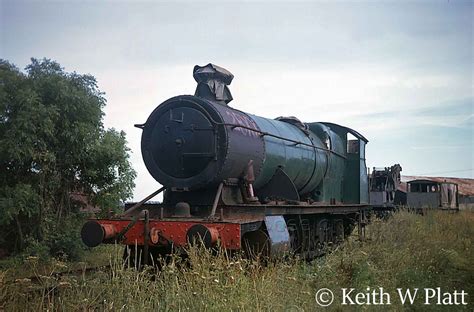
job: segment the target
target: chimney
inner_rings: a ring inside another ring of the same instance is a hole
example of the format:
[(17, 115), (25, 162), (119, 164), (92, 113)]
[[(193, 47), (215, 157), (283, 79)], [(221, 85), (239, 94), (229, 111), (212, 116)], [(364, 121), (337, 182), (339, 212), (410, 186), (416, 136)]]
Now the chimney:
[(223, 105), (227, 105), (233, 99), (229, 89), (227, 86), (230, 85), (234, 77), (232, 73), (223, 68), (210, 63), (207, 65), (202, 67), (197, 65), (194, 67), (193, 76), (198, 84), (194, 95)]

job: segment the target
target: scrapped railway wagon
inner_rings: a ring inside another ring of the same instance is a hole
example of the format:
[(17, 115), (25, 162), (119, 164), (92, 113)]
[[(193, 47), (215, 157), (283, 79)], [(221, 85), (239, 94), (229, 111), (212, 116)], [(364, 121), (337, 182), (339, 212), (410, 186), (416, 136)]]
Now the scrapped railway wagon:
[[(340, 241), (358, 225), (362, 233), (368, 207), (368, 182), (365, 153), (366, 138), (354, 130), (337, 124), (322, 122), (303, 123), (294, 117), (268, 119), (243, 112), (229, 106), (232, 97), (228, 87), (234, 77), (229, 71), (211, 64), (194, 67), (193, 75), (198, 84), (195, 95), (182, 95), (171, 98), (156, 107), (145, 123), (135, 126), (142, 129), (141, 150), (144, 162), (149, 172), (163, 187), (121, 214), (108, 219), (92, 219), (83, 225), (81, 235), (85, 244), (92, 247), (102, 243), (113, 243), (117, 241), (125, 245), (136, 246), (142, 251), (144, 263), (149, 262), (149, 256), (183, 250), (189, 243), (198, 239), (208, 247), (219, 246), (228, 250), (239, 250), (271, 256), (292, 252), (310, 258), (320, 255), (327, 244)], [(145, 202), (163, 191), (163, 202), (153, 204)]]
[(418, 212), (423, 212), (424, 209), (437, 209), (449, 211), (459, 211), (459, 201), (458, 186), (456, 183), (446, 182), (438, 182), (430, 180), (421, 179), (418, 179), (407, 182), (407, 206), (412, 209)]
[(374, 167), (372, 171), (369, 175), (369, 202), (374, 213), (380, 217), (385, 217), (397, 209), (397, 191), (401, 183), (401, 174), (402, 168), (398, 163), (390, 167), (380, 168)]

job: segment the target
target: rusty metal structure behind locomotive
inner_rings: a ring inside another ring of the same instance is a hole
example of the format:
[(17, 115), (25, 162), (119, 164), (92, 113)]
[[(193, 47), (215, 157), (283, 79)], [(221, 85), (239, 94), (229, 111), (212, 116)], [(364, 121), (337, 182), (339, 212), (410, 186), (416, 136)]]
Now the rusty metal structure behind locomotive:
[[(164, 187), (115, 218), (90, 220), (84, 226), (82, 232), (83, 241), (90, 246), (117, 241), (144, 249), (144, 263), (150, 253), (167, 253), (173, 248), (178, 250), (198, 237), (209, 247), (219, 245), (230, 250), (244, 249), (269, 255), (291, 251), (299, 253), (308, 258), (318, 255), (325, 244), (338, 241), (351, 232), (355, 225), (364, 225), (365, 213), (368, 208), (368, 183), (365, 159), (365, 145), (369, 141), (356, 131), (337, 124), (320, 122), (304, 123), (293, 117), (281, 117), (274, 120), (245, 113), (229, 106), (232, 97), (228, 87), (234, 77), (229, 71), (212, 64), (201, 67), (195, 66), (193, 75), (198, 84), (195, 95), (182, 95), (168, 99), (154, 110), (145, 123), (136, 126), (143, 130), (141, 145), (143, 160), (149, 172)], [(148, 204), (144, 202), (164, 190), (164, 199), (162, 204)]]
[(401, 183), (401, 174), (402, 168), (398, 163), (390, 167), (380, 168), (374, 167), (372, 171), (369, 175), (369, 201), (373, 211), (378, 212), (391, 211), (395, 209), (397, 204), (396, 193)]

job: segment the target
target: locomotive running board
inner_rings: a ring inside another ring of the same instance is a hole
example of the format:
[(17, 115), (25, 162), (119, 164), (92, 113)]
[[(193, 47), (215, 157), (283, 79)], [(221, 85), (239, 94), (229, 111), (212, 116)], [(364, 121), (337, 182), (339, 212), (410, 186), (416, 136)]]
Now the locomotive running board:
[(237, 215), (239, 213), (272, 216), (283, 215), (294, 215), (298, 214), (302, 215), (309, 214), (339, 214), (358, 213), (358, 212), (372, 209), (367, 205), (326, 205), (322, 206), (310, 205), (286, 205), (281, 204), (277, 205), (232, 205), (232, 212)]

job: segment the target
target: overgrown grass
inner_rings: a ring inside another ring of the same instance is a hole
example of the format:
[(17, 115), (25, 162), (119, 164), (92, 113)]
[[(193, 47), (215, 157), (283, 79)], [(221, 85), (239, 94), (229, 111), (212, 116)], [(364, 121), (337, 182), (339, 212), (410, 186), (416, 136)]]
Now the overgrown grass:
[[(50, 264), (48, 272), (33, 259), (29, 259), (26, 263), (38, 278), (38, 282), (19, 278), (18, 271), (13, 269), (0, 271), (0, 305), (3, 309), (15, 311), (21, 310), (80, 311), (100, 310), (113, 311), (173, 310), (224, 311), (232, 310), (283, 311), (305, 311), (318, 309), (314, 296), (318, 288), (329, 288), (334, 292), (335, 300), (328, 310), (355, 310), (361, 307), (341, 305), (341, 288), (354, 288), (358, 291), (366, 292), (367, 288), (376, 289), (382, 287), (391, 294), (392, 304), (383, 308), (394, 311), (403, 309), (416, 310), (472, 310), (472, 295), (474, 291), (473, 245), (474, 229), (474, 214), (467, 212), (455, 214), (435, 212), (422, 216), (400, 211), (386, 222), (376, 221), (367, 228), (367, 240), (361, 243), (353, 236), (331, 253), (310, 263), (294, 260), (269, 264), (262, 266), (257, 262), (237, 257), (229, 258), (223, 253), (214, 255), (199, 249), (190, 249), (190, 266), (182, 264), (178, 258), (166, 265), (159, 272), (149, 271), (138, 272), (132, 269), (124, 269), (121, 260), (121, 251), (109, 246), (101, 260), (106, 259), (111, 265), (110, 271), (100, 271), (89, 275), (57, 277), (53, 274), (58, 270), (64, 270), (64, 263)], [(445, 292), (465, 290), (468, 294), (468, 306), (426, 306), (420, 296), (412, 307), (400, 305), (396, 288), (428, 288), (440, 287)], [(369, 305), (362, 307), (367, 310), (379, 310), (380, 306)]]
[[(66, 271), (75, 270), (87, 267), (106, 266), (110, 264), (111, 255), (122, 255), (123, 250), (120, 246), (102, 245), (84, 252), (81, 261), (72, 262), (68, 262), (64, 259), (55, 259), (49, 256), (42, 257), (36, 256), (28, 256), (24, 253), (16, 256), (0, 260), (0, 272), (6, 273), (6, 275), (9, 280), (14, 279), (25, 278), (37, 275), (47, 275), (51, 273), (56, 273)], [(57, 269), (62, 267), (62, 270)]]

